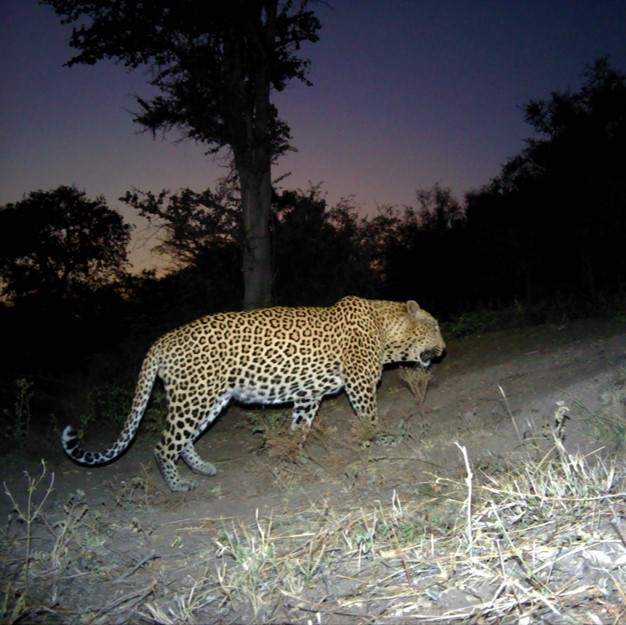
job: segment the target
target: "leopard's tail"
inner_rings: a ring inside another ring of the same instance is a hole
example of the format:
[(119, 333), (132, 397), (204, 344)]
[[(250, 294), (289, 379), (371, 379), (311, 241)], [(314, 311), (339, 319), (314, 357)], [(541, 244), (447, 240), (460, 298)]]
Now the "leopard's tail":
[(62, 434), (62, 445), (67, 455), (80, 465), (97, 466), (114, 461), (125, 451), (133, 440), (146, 408), (160, 365), (154, 346), (148, 353), (142, 365), (139, 375), (131, 410), (123, 429), (116, 442), (110, 447), (104, 451), (98, 452), (87, 451), (80, 446), (76, 429), (70, 425), (65, 428)]

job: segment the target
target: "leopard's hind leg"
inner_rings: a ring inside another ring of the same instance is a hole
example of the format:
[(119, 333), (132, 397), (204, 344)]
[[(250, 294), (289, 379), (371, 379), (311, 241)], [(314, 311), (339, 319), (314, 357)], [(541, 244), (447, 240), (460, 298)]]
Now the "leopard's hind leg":
[[(225, 393), (217, 399), (213, 401), (212, 407), (207, 411), (207, 415), (197, 426), (191, 437), (183, 447), (180, 452), (180, 456), (190, 469), (195, 473), (205, 476), (214, 476), (217, 472), (215, 466), (211, 463), (202, 459), (195, 448), (193, 444), (202, 433), (217, 417), (228, 402), (230, 398), (230, 393)], [(205, 406), (211, 402), (207, 400)]]
[(193, 442), (189, 442), (181, 451), (180, 455), (189, 468), (195, 473), (205, 476), (213, 476), (217, 473), (215, 466), (211, 463), (202, 459), (194, 448)]

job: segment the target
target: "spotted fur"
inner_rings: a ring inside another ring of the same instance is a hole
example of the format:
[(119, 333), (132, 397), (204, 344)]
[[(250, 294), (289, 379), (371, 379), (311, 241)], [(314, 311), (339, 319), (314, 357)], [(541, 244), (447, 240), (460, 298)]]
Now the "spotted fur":
[(306, 434), (325, 395), (345, 389), (357, 416), (375, 422), (377, 417), (376, 387), (385, 363), (414, 361), (425, 367), (446, 348), (436, 320), (413, 301), (404, 303), (368, 300), (350, 296), (329, 307), (272, 308), (209, 315), (169, 332), (156, 341), (147, 354), (142, 365), (130, 414), (117, 441), (104, 452), (88, 452), (79, 446), (75, 429), (69, 425), (63, 432), (62, 443), (67, 454), (80, 464), (93, 466), (111, 462), (126, 450), (134, 436), (144, 412), (157, 374), (163, 379), (168, 406), (168, 414), (161, 440), (155, 447), (155, 456), (164, 479), (172, 491), (188, 491), (194, 482), (182, 480), (175, 465), (180, 456), (194, 473), (210, 476), (216, 473), (214, 466), (200, 458), (194, 447), (195, 441), (232, 398), (247, 403), (275, 404), (293, 402), (291, 429), (302, 428)]

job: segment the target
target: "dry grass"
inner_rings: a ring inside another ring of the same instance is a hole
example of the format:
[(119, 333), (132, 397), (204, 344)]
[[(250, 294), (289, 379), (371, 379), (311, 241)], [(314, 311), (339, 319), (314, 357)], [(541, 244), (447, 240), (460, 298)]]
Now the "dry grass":
[[(258, 412), (250, 413), (246, 418), (253, 433), (261, 437), (264, 449), (271, 460), (280, 463), (289, 463), (298, 464), (303, 445), (308, 433), (301, 430), (291, 430), (291, 410), (262, 409)], [(320, 425), (314, 422), (314, 429)]]
[(425, 399), (428, 386), (432, 378), (432, 372), (428, 369), (417, 366), (412, 367), (402, 367), (400, 370), (400, 377), (408, 386), (415, 398), (418, 405), (421, 409)]
[(491, 623), (596, 623), (619, 622), (625, 615), (626, 547), (621, 526), (626, 510), (626, 484), (623, 464), (568, 454), (557, 441), (549, 456), (509, 467), (497, 474), (483, 474), (460, 481), (440, 480), (448, 493), (432, 501), (401, 501), (397, 495), (374, 506), (343, 510), (327, 506), (301, 512), (297, 517), (257, 520), (253, 526), (234, 525), (226, 528), (215, 542), (217, 592), (221, 594), (221, 604), (255, 622), (270, 622), (277, 617), (299, 623), (318, 613), (318, 623), (431, 621)]
[[(465, 446), (457, 446), (465, 470), (455, 477), (434, 474), (427, 486), (433, 495), (399, 496), (394, 490), (387, 499), (312, 504), (287, 515), (264, 518), (258, 513), (252, 523), (195, 519), (174, 522), (175, 540), (156, 551), (146, 532), (137, 537), (132, 559), (110, 547), (110, 539), (123, 530), (100, 522), (97, 511), (89, 509), (78, 494), (66, 502), (61, 520), (52, 523), (41, 510), (47, 491), (37, 497), (38, 482), (29, 481), (31, 507), (20, 526), (9, 528), (4, 538), (1, 576), (5, 581), (1, 618), (5, 623), (68, 621), (94, 624), (136, 622), (166, 624), (281, 623), (365, 625), (371, 623), (454, 623), (531, 625), (535, 623), (616, 625), (626, 618), (626, 468), (623, 453), (583, 455), (568, 451), (564, 445), (564, 406), (558, 405), (551, 420), (549, 449), (541, 452), (534, 443), (504, 466), (476, 470)], [(138, 492), (143, 505), (149, 504), (151, 485), (133, 483), (120, 492), (119, 514), (125, 513), (127, 495)], [(34, 539), (38, 527), (49, 540), (39, 543)], [(95, 597), (87, 592), (95, 580), (101, 591)]]
[(517, 463), (496, 473), (465, 476), (464, 480), (437, 480), (447, 493), (432, 501), (403, 501), (395, 494), (390, 501), (353, 509), (315, 508), (290, 517), (256, 521), (253, 526), (234, 525), (225, 529), (215, 541), (216, 581), (222, 604), (254, 622), (271, 622), (276, 617), (302, 623), (316, 614), (319, 623), (414, 622), (536, 623), (618, 623), (626, 614), (626, 549), (622, 526), (626, 508), (626, 476), (623, 463), (569, 454), (557, 438), (553, 448), (544, 458)]

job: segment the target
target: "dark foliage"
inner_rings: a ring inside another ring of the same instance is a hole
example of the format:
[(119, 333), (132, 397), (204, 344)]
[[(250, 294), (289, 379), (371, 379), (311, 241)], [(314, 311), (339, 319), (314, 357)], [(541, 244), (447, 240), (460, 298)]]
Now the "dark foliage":
[(89, 200), (84, 193), (73, 187), (61, 186), (54, 190), (31, 192), (20, 201), (0, 208), (0, 276), (4, 283), (4, 293), (10, 300), (20, 301), (33, 296), (43, 301), (62, 299), (78, 313), (83, 303), (89, 307), (88, 292), (115, 282), (124, 272), (127, 262), (126, 248), (130, 238), (130, 227), (124, 223), (120, 214), (108, 208), (104, 199)]
[[(10, 362), (15, 371), (42, 371), (67, 369), (78, 355), (90, 353), (99, 342), (107, 340), (106, 329), (117, 325), (116, 319), (108, 320), (109, 312), (118, 308), (121, 298), (115, 287), (125, 274), (130, 227), (124, 223), (120, 214), (108, 208), (103, 198), (90, 200), (74, 187), (62, 186), (54, 190), (32, 192), (15, 204), (8, 204), (0, 210), (0, 276), (5, 297), (11, 305), (4, 310), (6, 336), (4, 362)], [(89, 337), (95, 335), (95, 346), (89, 346)], [(96, 330), (104, 320), (104, 333)], [(21, 337), (19, 341), (11, 340), (8, 334)]]
[(515, 297), (531, 307), (561, 297), (572, 302), (584, 313), (600, 312), (605, 304), (622, 293), (626, 279), (626, 261), (621, 249), (626, 236), (626, 75), (610, 68), (607, 59), (600, 59), (585, 74), (585, 83), (579, 92), (554, 92), (548, 100), (530, 101), (525, 108), (527, 120), (537, 132), (523, 152), (505, 164), (499, 176), (488, 185), (467, 197), (467, 236), (476, 243), (477, 257), (474, 264), (482, 279), (505, 301)]
[(329, 208), (316, 186), (305, 193), (286, 191), (276, 198), (274, 214), (275, 268), (276, 301), (285, 305), (330, 305), (345, 295), (351, 294), (373, 297), (380, 293), (381, 287), (380, 277), (372, 265), (365, 242), (364, 225), (368, 222), (359, 216), (356, 208), (347, 200)]
[(108, 208), (103, 198), (89, 199), (74, 187), (61, 186), (54, 190), (32, 192), (16, 203), (0, 208), (0, 273), (4, 302), (0, 310), (0, 341), (3, 346), (3, 357), (0, 362), (0, 394), (11, 394), (15, 379), (23, 378), (36, 379), (39, 391), (52, 393), (57, 390), (68, 373), (83, 365), (98, 351), (106, 348), (126, 334), (121, 314), (122, 298), (118, 286), (125, 276), (130, 228), (116, 211)]

